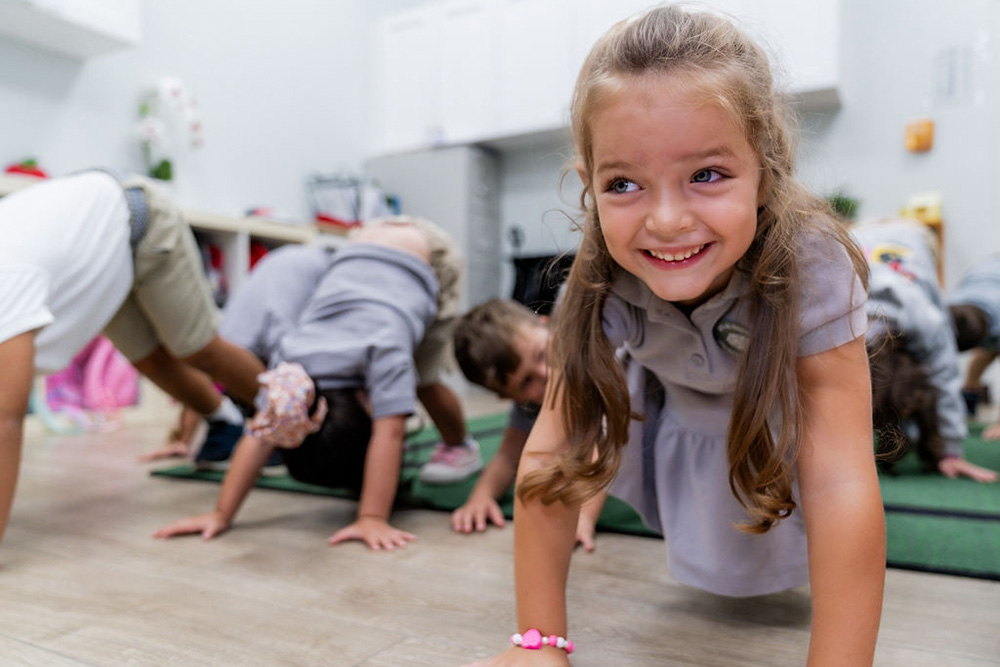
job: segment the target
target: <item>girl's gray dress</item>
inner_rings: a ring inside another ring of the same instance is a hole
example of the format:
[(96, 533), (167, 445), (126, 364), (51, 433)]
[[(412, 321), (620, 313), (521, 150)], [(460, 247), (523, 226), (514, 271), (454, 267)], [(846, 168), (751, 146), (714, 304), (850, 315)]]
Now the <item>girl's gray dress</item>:
[[(605, 330), (611, 341), (631, 358), (628, 374), (634, 409), (646, 413), (646, 422), (634, 422), (620, 470), (609, 491), (634, 506), (649, 525), (665, 536), (670, 574), (682, 583), (727, 596), (750, 596), (770, 593), (801, 585), (809, 580), (804, 524), (799, 510), (763, 535), (749, 535), (733, 526), (749, 518), (729, 489), (726, 437), (734, 393), (738, 361), (748, 336), (748, 277), (737, 270), (726, 288), (699, 306), (688, 317), (670, 303), (660, 300), (639, 280), (626, 272), (616, 280), (604, 311)], [(865, 291), (842, 244), (815, 232), (802, 239), (801, 290), (799, 356), (809, 356), (837, 347), (865, 334)], [(658, 400), (651, 389), (663, 391)]]

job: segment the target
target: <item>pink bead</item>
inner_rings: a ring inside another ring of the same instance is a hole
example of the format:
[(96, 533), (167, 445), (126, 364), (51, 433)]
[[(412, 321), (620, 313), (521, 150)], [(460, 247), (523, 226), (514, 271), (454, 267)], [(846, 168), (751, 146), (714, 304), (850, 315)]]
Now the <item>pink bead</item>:
[(532, 628), (523, 633), (521, 647), (527, 649), (540, 649), (542, 645), (542, 637), (540, 633), (537, 629)]
[(549, 646), (553, 646), (553, 647), (557, 646), (558, 638), (559, 637), (555, 635), (551, 635), (547, 637), (548, 643)]
[(572, 654), (575, 648), (574, 644), (571, 640), (567, 640), (565, 649), (567, 654)]

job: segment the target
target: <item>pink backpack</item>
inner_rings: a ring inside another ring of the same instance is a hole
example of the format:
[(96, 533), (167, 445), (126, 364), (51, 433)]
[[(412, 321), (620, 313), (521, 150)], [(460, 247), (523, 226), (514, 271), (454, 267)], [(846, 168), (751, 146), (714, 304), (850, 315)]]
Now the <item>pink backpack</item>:
[(136, 405), (138, 401), (138, 372), (107, 338), (99, 336), (94, 339), (77, 354), (68, 367), (46, 378), (46, 397), (48, 405), (54, 413), (66, 413), (81, 426), (86, 428), (95, 426), (94, 421), (86, 418), (86, 411), (99, 413), (98, 425), (103, 425), (106, 417), (116, 417), (118, 408)]

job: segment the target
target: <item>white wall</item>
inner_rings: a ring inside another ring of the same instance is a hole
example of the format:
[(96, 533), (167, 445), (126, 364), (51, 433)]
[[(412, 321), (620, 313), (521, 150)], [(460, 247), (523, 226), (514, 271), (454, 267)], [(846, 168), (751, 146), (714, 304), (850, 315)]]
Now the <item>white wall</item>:
[[(838, 111), (805, 118), (806, 141), (800, 166), (803, 179), (817, 191), (828, 192), (842, 185), (862, 202), (862, 217), (892, 214), (913, 194), (935, 190), (942, 195), (946, 237), (946, 286), (955, 285), (965, 267), (991, 252), (1000, 252), (1000, 227), (994, 190), (997, 183), (996, 120), (1000, 102), (996, 89), (998, 23), (996, 3), (989, 0), (955, 0), (946, 4), (929, 0), (893, 0), (874, 3), (863, 0), (842, 0), (841, 62), (843, 107)], [(902, 145), (906, 120), (925, 115), (936, 121), (934, 147), (929, 153), (908, 153)], [(944, 54), (950, 49), (968, 59), (948, 77)], [(950, 81), (954, 91), (950, 96), (942, 90)]]
[(143, 0), (143, 38), (139, 47), (86, 60), (76, 60), (0, 37), (0, 117), (5, 125), (0, 135), (0, 165), (33, 155), (55, 174), (99, 164), (139, 172), (143, 165), (133, 130), (142, 93), (164, 75), (178, 76), (196, 95), (203, 115), (206, 146), (181, 158), (177, 167), (177, 196), (185, 205), (232, 215), (252, 206), (271, 206), (279, 212), (303, 217), (307, 212), (303, 178), (312, 171), (359, 166), (367, 148), (367, 76), (358, 54), (365, 54), (367, 15), (383, 4), (333, 0)]

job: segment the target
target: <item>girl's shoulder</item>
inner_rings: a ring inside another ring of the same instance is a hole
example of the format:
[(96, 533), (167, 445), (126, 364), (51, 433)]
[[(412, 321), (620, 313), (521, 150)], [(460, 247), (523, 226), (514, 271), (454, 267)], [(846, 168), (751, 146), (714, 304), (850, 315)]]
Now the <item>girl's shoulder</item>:
[(860, 266), (864, 257), (845, 229), (835, 227), (836, 223), (821, 222), (803, 230), (796, 239), (799, 262), (798, 277), (800, 320), (799, 355), (813, 354), (845, 343), (863, 333), (866, 327), (865, 305), (867, 300), (866, 280), (867, 273), (862, 277)]

